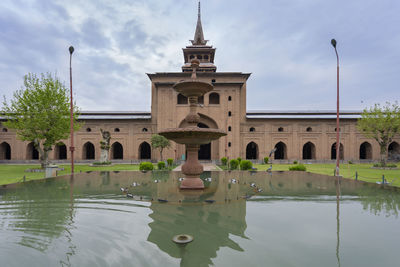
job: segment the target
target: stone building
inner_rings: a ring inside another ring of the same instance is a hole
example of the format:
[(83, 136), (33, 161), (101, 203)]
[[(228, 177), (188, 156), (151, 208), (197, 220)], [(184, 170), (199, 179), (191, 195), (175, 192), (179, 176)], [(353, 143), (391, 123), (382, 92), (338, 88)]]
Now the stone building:
[[(100, 156), (100, 143), (101, 139), (100, 128), (111, 131), (111, 160), (119, 160), (127, 162), (143, 160), (159, 160), (159, 151), (152, 150), (150, 144), (151, 135), (165, 128), (185, 127), (184, 117), (189, 111), (188, 99), (172, 89), (174, 83), (190, 77), (191, 72), (190, 61), (195, 58), (199, 60), (198, 79), (214, 84), (214, 90), (199, 100), (201, 121), (198, 126), (223, 129), (227, 132), (226, 136), (207, 145), (202, 145), (198, 154), (201, 160), (217, 160), (222, 157), (260, 160), (269, 154), (272, 149), (276, 148), (272, 158), (284, 162), (297, 160), (330, 161), (336, 158), (336, 113), (323, 111), (300, 111), (296, 112), (276, 111), (263, 111), (247, 112), (246, 101), (246, 83), (251, 73), (233, 72), (218, 72), (214, 60), (216, 49), (209, 45), (204, 37), (199, 13), (194, 38), (189, 46), (183, 47), (184, 64), (180, 72), (163, 72), (147, 74), (151, 82), (151, 112), (83, 112), (79, 118), (85, 125), (74, 134), (75, 158), (78, 162), (98, 160)], [(361, 112), (341, 111), (341, 134), (340, 155), (341, 159), (354, 161), (363, 160), (378, 160), (380, 148), (376, 141), (366, 138), (356, 130), (356, 124)], [(38, 154), (32, 143), (24, 142), (17, 139), (14, 131), (0, 125), (0, 162), (38, 160)], [(52, 160), (69, 160), (69, 140), (63, 140), (49, 155)], [(165, 158), (183, 159), (185, 154), (184, 146), (172, 143), (172, 147), (163, 152)], [(400, 137), (388, 146), (389, 157), (400, 157)]]

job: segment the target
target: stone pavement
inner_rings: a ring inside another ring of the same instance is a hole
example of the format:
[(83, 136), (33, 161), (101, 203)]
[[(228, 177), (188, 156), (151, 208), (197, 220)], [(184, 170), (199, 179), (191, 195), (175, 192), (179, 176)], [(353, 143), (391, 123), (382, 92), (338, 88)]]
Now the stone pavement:
[[(221, 169), (216, 165), (212, 163), (200, 163), (203, 165), (204, 171), (221, 171)], [(178, 166), (172, 171), (181, 171), (181, 168), (183, 164), (182, 164)]]

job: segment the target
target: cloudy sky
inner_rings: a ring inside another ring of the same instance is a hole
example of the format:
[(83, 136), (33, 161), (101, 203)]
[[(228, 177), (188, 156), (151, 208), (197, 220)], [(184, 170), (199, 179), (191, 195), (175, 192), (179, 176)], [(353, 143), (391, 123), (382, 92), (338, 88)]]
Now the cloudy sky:
[[(329, 40), (336, 38), (341, 61), (341, 108), (358, 110), (376, 103), (400, 100), (400, 1), (396, 0), (246, 0), (202, 0), (202, 20), (205, 37), (217, 49), (215, 62), (219, 71), (236, 71), (253, 73), (248, 82), (247, 110), (332, 110), (336, 108), (336, 56)], [(69, 46), (74, 45), (73, 64), (74, 96), (81, 110), (150, 111), (150, 82), (145, 73), (181, 71), (183, 62), (182, 49), (193, 38), (197, 17), (197, 0), (0, 0), (0, 95), (10, 99), (14, 91), (22, 86), (23, 76), (27, 73), (54, 72), (69, 87)]]

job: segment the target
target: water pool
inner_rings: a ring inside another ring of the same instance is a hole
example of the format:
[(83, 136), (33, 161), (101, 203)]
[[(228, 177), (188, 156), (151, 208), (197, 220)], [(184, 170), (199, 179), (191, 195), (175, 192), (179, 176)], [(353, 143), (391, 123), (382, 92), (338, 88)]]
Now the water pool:
[[(200, 191), (179, 191), (178, 186), (181, 174), (177, 172), (93, 172), (4, 186), (0, 190), (0, 266), (235, 266), (399, 266), (400, 224), (398, 213), (400, 206), (400, 194), (399, 189), (343, 179), (339, 185), (334, 177), (300, 172), (274, 172), (270, 174), (263, 172), (206, 172), (202, 175), (207, 189)], [(194, 241), (184, 246), (175, 244), (171, 240), (176, 234), (188, 234), (194, 236)]]

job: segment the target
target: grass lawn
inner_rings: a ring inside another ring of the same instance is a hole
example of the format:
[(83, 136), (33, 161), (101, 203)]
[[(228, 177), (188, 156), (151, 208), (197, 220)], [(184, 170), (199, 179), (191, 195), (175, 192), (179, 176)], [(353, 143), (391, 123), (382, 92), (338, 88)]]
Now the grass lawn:
[[(372, 169), (372, 164), (340, 164), (340, 174), (345, 178), (355, 179), (355, 173), (358, 172), (358, 179), (360, 180), (374, 183), (378, 181), (382, 181), (382, 175), (385, 175), (386, 180), (390, 182), (395, 178), (393, 185), (400, 187), (400, 170), (394, 170)], [(14, 165), (0, 164), (0, 185), (18, 182), (22, 181), (24, 175), (27, 180), (40, 179), (44, 177), (44, 173), (33, 173), (23, 172), (27, 169), (32, 168), (39, 168), (41, 165)], [(75, 171), (76, 173), (88, 171), (120, 171), (139, 170), (139, 165), (121, 164), (115, 164), (117, 165), (108, 166), (94, 167), (87, 165), (75, 165)], [(307, 171), (315, 173), (324, 174), (333, 176), (335, 167), (335, 164), (305, 164)], [(288, 171), (290, 166), (294, 164), (273, 164), (273, 171), (283, 170), (284, 171)], [(62, 171), (58, 171), (58, 175), (65, 175), (70, 173), (70, 165), (58, 165), (66, 170)], [(265, 171), (271, 164), (257, 164), (259, 165), (253, 165), (260, 171)]]
[[(0, 185), (5, 184), (20, 182), (23, 180), (23, 176), (25, 176), (27, 180), (31, 180), (44, 178), (44, 172), (33, 173), (29, 172), (23, 172), (27, 169), (40, 168), (40, 164), (34, 165), (16, 165), (0, 164)], [(139, 170), (139, 165), (121, 164), (115, 164), (117, 165), (108, 166), (94, 167), (87, 165), (75, 165), (75, 173), (83, 172), (88, 171), (111, 171), (134, 170)], [(70, 165), (61, 165), (57, 165), (65, 171), (59, 171), (57, 175), (63, 175), (70, 174), (71, 170)]]
[[(400, 187), (400, 169), (398, 170), (372, 169), (372, 164), (340, 164), (340, 175), (346, 178), (355, 179), (355, 173), (358, 172), (358, 180), (360, 180), (374, 183), (378, 181), (382, 181), (382, 175), (384, 175), (386, 180), (390, 183), (394, 178), (395, 180), (392, 185)], [(333, 176), (336, 165), (334, 164), (305, 164), (307, 171), (314, 173), (329, 175)], [(293, 164), (272, 164), (272, 170), (275, 171), (281, 170), (288, 171), (290, 166), (293, 166)], [(261, 171), (265, 170), (270, 167), (270, 164), (258, 164), (253, 166)]]

